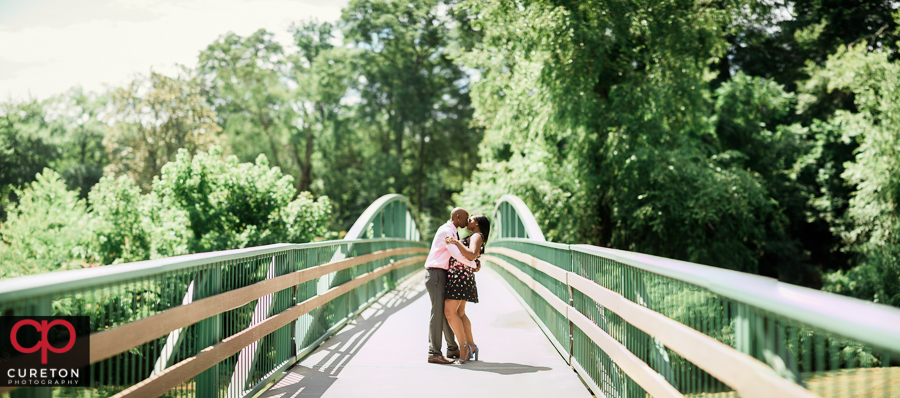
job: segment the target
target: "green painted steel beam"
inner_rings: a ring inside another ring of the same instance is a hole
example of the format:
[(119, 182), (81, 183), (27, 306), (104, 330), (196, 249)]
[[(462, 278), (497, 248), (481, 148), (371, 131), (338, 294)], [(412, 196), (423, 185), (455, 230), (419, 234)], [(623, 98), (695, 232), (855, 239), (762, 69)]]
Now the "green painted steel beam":
[[(359, 239), (365, 236), (369, 226), (376, 222), (379, 227), (376, 231), (376, 235), (382, 231), (381, 227), (386, 212), (390, 212), (399, 204), (405, 205), (406, 211), (413, 220), (418, 220), (418, 216), (410, 202), (405, 196), (397, 194), (391, 194), (383, 196), (374, 202), (364, 211), (350, 229), (345, 237), (346, 240), (350, 240)], [(404, 238), (411, 240), (412, 237), (404, 236)], [(416, 234), (421, 238), (421, 231)], [(417, 227), (419, 223), (414, 221)], [(398, 235), (401, 230), (397, 230)]]
[[(492, 214), (496, 218), (499, 214), (503, 220), (501, 238), (510, 237), (506, 233), (511, 230), (525, 235), (515, 235), (515, 237), (528, 238), (534, 241), (545, 241), (545, 238), (534, 216), (528, 207), (521, 199), (514, 195), (505, 194), (499, 198)], [(504, 205), (509, 207), (504, 209)]]

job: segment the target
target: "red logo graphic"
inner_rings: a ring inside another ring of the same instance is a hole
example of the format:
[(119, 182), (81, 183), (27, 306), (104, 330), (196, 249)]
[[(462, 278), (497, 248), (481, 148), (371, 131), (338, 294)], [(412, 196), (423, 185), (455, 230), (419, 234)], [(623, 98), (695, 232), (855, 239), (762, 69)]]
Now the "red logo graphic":
[[(14, 348), (20, 352), (25, 354), (32, 353), (40, 349), (42, 354), (42, 364), (47, 364), (47, 350), (56, 353), (63, 353), (67, 352), (74, 346), (76, 335), (73, 325), (69, 322), (65, 320), (55, 320), (51, 322), (44, 320), (39, 324), (37, 321), (28, 319), (17, 322), (13, 327), (10, 334), (11, 342)], [(17, 334), (20, 327), (27, 325), (33, 326), (37, 331), (41, 333), (41, 341), (35, 344), (33, 347), (27, 348), (22, 347), (17, 340)], [(48, 333), (51, 328), (59, 324), (69, 330), (69, 341), (65, 347), (59, 348), (53, 347), (48, 341)]]

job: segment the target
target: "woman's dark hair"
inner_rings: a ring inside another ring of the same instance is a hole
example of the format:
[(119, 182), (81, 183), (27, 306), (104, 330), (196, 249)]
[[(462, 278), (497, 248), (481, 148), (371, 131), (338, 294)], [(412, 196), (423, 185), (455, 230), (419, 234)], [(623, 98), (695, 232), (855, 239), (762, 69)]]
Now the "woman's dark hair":
[(472, 218), (478, 225), (480, 230), (483, 237), (483, 240), (481, 248), (481, 254), (484, 254), (485, 246), (487, 243), (490, 232), (490, 223), (487, 217), (482, 214), (477, 214), (472, 216)]

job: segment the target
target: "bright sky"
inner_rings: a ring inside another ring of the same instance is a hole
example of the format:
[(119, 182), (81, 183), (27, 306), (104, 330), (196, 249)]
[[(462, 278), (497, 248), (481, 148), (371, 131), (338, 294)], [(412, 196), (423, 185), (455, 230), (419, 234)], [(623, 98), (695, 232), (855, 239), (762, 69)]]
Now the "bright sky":
[(199, 52), (221, 35), (230, 31), (245, 36), (263, 27), (273, 33), (286, 46), (291, 42), (287, 30), (291, 23), (315, 19), (322, 21), (336, 21), (348, 0), (326, 1), (302, 0), (0, 0), (0, 100), (33, 98), (44, 99), (63, 92), (74, 86), (81, 86), (88, 91), (102, 91), (107, 86), (122, 86), (137, 74), (146, 74), (151, 70), (171, 74), (177, 64), (195, 66)]

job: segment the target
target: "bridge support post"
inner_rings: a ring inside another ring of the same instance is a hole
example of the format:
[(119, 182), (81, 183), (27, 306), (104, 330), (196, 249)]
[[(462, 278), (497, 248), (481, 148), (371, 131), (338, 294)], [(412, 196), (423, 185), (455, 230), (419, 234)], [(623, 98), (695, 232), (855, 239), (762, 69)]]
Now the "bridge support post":
[(787, 350), (785, 333), (783, 327), (779, 327), (774, 319), (767, 319), (763, 316), (756, 313), (744, 303), (735, 304), (735, 349), (762, 361), (771, 367), (780, 376), (804, 387), (805, 385), (800, 374), (796, 358)]
[[(52, 304), (50, 298), (46, 296), (44, 296), (33, 302), (31, 308), (24, 308), (19, 311), (15, 311), (14, 315), (21, 315), (52, 316)], [(19, 388), (10, 392), (11, 398), (50, 398), (52, 395), (52, 387), (27, 387), (25, 388)]]
[[(636, 334), (640, 336), (641, 342), (646, 352), (647, 358), (641, 358), (669, 382), (676, 389), (679, 387), (675, 379), (674, 370), (671, 365), (669, 357), (665, 347), (656, 337), (652, 337), (634, 327)], [(632, 275), (635, 298), (635, 302), (646, 308), (653, 310), (653, 306), (651, 302), (651, 298), (642, 277), (640, 273), (635, 273)], [(645, 356), (642, 352), (640, 356)]]
[[(292, 352), (290, 345), (292, 337), (291, 330), (292, 324), (288, 324), (275, 331), (271, 335), (257, 341), (242, 349), (234, 366), (225, 396), (229, 398), (237, 398), (243, 396), (255, 381), (253, 377), (258, 367), (262, 366), (267, 369), (276, 368), (287, 362)], [(275, 314), (282, 312), (290, 307), (293, 301), (294, 287), (286, 290), (273, 293), (258, 299), (248, 327), (253, 327)], [(266, 280), (270, 280), (290, 272), (290, 267), (288, 259), (290, 255), (278, 254), (272, 256), (266, 274)], [(266, 355), (272, 351), (271, 359)], [(275, 361), (270, 363), (265, 361)]]
[[(149, 376), (153, 377), (161, 373), (172, 364), (183, 342), (186, 332), (185, 328), (180, 328), (169, 333), (157, 359), (154, 365), (154, 369)], [(195, 296), (194, 290), (195, 282), (193, 279), (188, 285), (187, 290), (182, 299), (182, 305), (186, 305), (191, 304)]]
[[(198, 351), (222, 341), (222, 315), (216, 315), (196, 323), (196, 334), (198, 341)], [(195, 291), (195, 299), (213, 296), (222, 292), (222, 270), (218, 268), (211, 268), (201, 272), (196, 279), (198, 282)], [(220, 384), (219, 379), (219, 366), (218, 363), (195, 377), (196, 393), (197, 398), (217, 398)]]
[[(279, 366), (288, 362), (294, 355), (294, 323), (291, 323), (284, 326), (275, 332), (275, 356), (276, 362)], [(274, 305), (273, 314), (286, 310), (293, 306), (296, 295), (296, 287), (293, 287), (276, 293)], [(284, 275), (294, 271), (295, 264), (293, 252), (283, 256), (276, 262), (278, 275)]]
[[(567, 318), (569, 318), (569, 331), (568, 335), (569, 339), (569, 353), (567, 362), (572, 368), (572, 360), (574, 349), (574, 324), (571, 320), (567, 313)], [(567, 287), (569, 299), (569, 307), (574, 309), (574, 295), (572, 286), (567, 282)], [(570, 308), (566, 311), (571, 310)], [(568, 279), (568, 273), (567, 276)]]
[(384, 237), (384, 212), (380, 212), (372, 222), (373, 234), (372, 238), (380, 238)]

